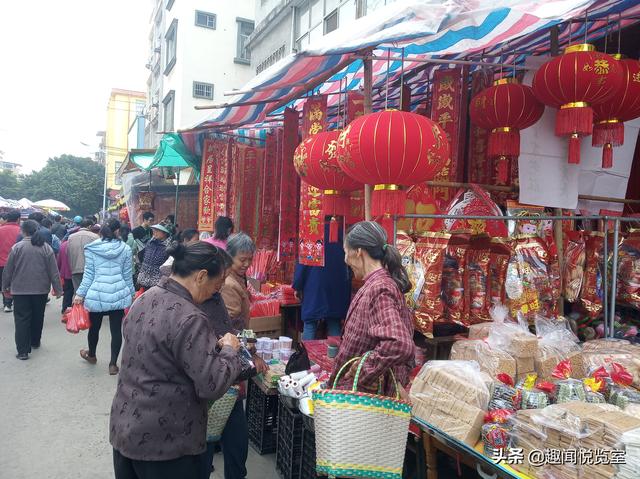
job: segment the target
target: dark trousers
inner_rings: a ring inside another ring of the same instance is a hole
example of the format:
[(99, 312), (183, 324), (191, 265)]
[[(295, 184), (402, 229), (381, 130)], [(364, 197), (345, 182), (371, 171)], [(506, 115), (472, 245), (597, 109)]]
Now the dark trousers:
[[(13, 304), (13, 300), (11, 296), (10, 295), (6, 296), (5, 296), (3, 292), (2, 296), (3, 302), (3, 306), (7, 306), (11, 308)], [(0, 266), (0, 284), (1, 282), (2, 275), (3, 273), (4, 267)]]
[[(245, 479), (247, 474), (246, 466), (246, 462), (248, 454), (248, 428), (242, 400), (238, 400), (233, 408), (222, 434), (221, 441), (224, 460), (224, 479)], [(204, 479), (208, 478), (211, 470), (211, 466), (213, 462), (214, 450), (213, 443), (207, 443), (207, 450), (204, 454), (206, 463)]]
[(90, 317), (91, 325), (88, 334), (89, 355), (95, 358), (99, 337), (99, 333), (102, 323), (103, 316), (108, 315), (111, 335), (111, 354), (110, 365), (116, 364), (122, 343), (122, 321), (124, 314), (124, 309), (104, 312), (91, 312)]
[(27, 354), (31, 352), (31, 345), (40, 346), (47, 297), (47, 293), (40, 295), (13, 295), (14, 306), (15, 340), (18, 354)]
[(63, 288), (63, 292), (62, 311), (63, 313), (68, 308), (72, 306), (72, 302), (75, 291), (72, 279), (64, 279)]
[(201, 479), (202, 460), (200, 455), (192, 456), (183, 456), (172, 460), (162, 461), (142, 461), (129, 459), (113, 449), (113, 459), (115, 475), (115, 479)]

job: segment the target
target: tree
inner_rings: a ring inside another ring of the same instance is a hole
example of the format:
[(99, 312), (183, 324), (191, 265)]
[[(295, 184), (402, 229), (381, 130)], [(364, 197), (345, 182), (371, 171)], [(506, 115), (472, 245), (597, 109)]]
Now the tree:
[(64, 154), (58, 157), (50, 158), (44, 168), (23, 178), (21, 188), (23, 195), (35, 202), (44, 199), (52, 199), (60, 201), (68, 205), (71, 210), (67, 215), (82, 215), (93, 214), (101, 209), (104, 181), (104, 167), (89, 158), (82, 158)]
[(21, 190), (19, 182), (19, 179), (13, 172), (6, 170), (0, 172), (0, 196), (1, 196), (7, 199), (16, 199), (16, 200), (21, 198)]

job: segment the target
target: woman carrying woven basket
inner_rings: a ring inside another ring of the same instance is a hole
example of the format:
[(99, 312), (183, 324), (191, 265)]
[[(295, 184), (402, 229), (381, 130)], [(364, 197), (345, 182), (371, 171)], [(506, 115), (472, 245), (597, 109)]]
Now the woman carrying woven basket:
[[(402, 295), (410, 290), (410, 282), (397, 249), (388, 244), (385, 230), (375, 222), (364, 221), (356, 224), (347, 233), (344, 244), (345, 252), (345, 261), (351, 268), (356, 278), (365, 282), (352, 300), (346, 319), (340, 350), (335, 360), (331, 383), (341, 367), (350, 359), (363, 356), (367, 351), (372, 351), (365, 362), (358, 379), (358, 389), (370, 392), (376, 392), (382, 379), (382, 392), (390, 396), (396, 392), (391, 382), (383, 379), (387, 370), (392, 369), (399, 384), (407, 385), (414, 360), (413, 326), (411, 314)], [(338, 387), (350, 390), (357, 367), (357, 361), (342, 378)]]

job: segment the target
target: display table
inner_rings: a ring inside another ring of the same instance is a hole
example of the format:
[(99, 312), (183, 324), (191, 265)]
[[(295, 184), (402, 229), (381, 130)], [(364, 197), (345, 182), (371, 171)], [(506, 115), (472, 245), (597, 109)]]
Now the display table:
[(437, 464), (437, 452), (440, 451), (477, 471), (478, 475), (482, 478), (504, 478), (533, 479), (529, 476), (518, 472), (509, 466), (497, 463), (482, 453), (482, 443), (477, 444), (475, 448), (457, 440), (429, 424), (413, 416), (412, 421), (420, 430), (422, 447), (424, 451), (426, 474), (426, 479), (438, 479)]

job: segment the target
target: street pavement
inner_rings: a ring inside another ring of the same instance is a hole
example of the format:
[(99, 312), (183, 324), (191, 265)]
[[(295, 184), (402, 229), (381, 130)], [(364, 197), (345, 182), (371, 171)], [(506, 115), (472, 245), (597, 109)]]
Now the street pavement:
[[(97, 353), (98, 363), (92, 366), (80, 358), (79, 349), (87, 347), (86, 331), (76, 335), (68, 334), (60, 320), (60, 301), (53, 298), (47, 307), (41, 348), (33, 351), (28, 361), (19, 361), (15, 357), (13, 314), (0, 311), (0, 479), (113, 479), (112, 450), (108, 440), (109, 412), (118, 377), (108, 375), (110, 333), (106, 317), (103, 323)], [(259, 456), (250, 448), (248, 464), (248, 478), (276, 479), (275, 455)], [(222, 454), (216, 454), (214, 461), (217, 468), (211, 478), (222, 479)]]

